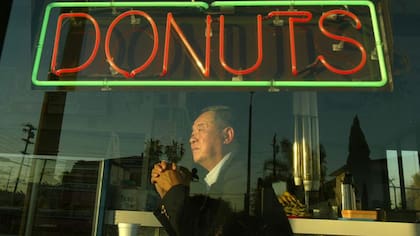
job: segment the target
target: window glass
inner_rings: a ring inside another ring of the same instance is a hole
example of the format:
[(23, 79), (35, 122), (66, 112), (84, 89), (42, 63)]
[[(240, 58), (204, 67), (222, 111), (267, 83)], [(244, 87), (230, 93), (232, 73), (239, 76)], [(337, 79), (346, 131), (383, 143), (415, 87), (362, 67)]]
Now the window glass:
[[(205, 107), (218, 105), (229, 106), (233, 111), (237, 151), (230, 158), (241, 159), (242, 168), (234, 171), (243, 183), (228, 190), (220, 191), (212, 197), (228, 197), (235, 211), (242, 211), (248, 207), (253, 214), (261, 214), (261, 183), (265, 181), (270, 183), (286, 214), (292, 217), (306, 217), (336, 219), (341, 217), (343, 191), (341, 187), (345, 174), (351, 172), (357, 209), (385, 212), (381, 221), (418, 222), (420, 184), (419, 173), (420, 102), (417, 58), (420, 54), (417, 44), (420, 35), (414, 30), (420, 5), (412, 1), (386, 2), (390, 4), (392, 28), (390, 41), (393, 78), (392, 90), (350, 89), (317, 89), (297, 90), (281, 88), (277, 91), (208, 90), (195, 88), (185, 89), (140, 89), (136, 88), (106, 89), (97, 88), (44, 90), (31, 84), (33, 56), (37, 47), (44, 8), (49, 1), (14, 0), (2, 51), (0, 70), (0, 220), (0, 234), (23, 234), (30, 231), (34, 235), (54, 234), (59, 235), (118, 235), (117, 223), (140, 219), (149, 222), (141, 227), (145, 235), (166, 235), (152, 213), (159, 205), (160, 198), (151, 182), (150, 175), (154, 164), (162, 160), (175, 162), (191, 171), (196, 169), (197, 177), (190, 185), (191, 196), (207, 193), (205, 180), (208, 170), (195, 160), (190, 145), (194, 122)], [(298, 155), (317, 160), (317, 165), (308, 167), (312, 172), (310, 179), (301, 172), (298, 179), (294, 159)]]

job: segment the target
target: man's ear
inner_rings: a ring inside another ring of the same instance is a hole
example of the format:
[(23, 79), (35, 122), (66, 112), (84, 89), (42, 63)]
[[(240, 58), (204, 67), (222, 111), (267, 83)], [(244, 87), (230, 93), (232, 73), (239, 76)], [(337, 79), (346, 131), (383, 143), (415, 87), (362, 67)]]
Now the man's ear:
[(226, 129), (225, 127), (223, 131), (224, 135), (224, 138), (223, 143), (225, 144), (229, 144), (233, 142), (234, 138), (234, 129), (231, 127), (226, 127)]

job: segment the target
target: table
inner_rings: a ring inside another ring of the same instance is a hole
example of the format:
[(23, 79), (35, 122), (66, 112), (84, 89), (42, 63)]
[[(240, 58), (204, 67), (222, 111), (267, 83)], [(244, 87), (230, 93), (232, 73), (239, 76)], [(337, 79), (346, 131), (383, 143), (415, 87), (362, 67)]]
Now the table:
[[(401, 236), (416, 236), (420, 235), (420, 224), (412, 223), (389, 222), (375, 221), (349, 220), (310, 219), (296, 218), (291, 218), (289, 220), (294, 233), (299, 234), (336, 235), (345, 236)], [(105, 223), (109, 224), (128, 223), (140, 225), (146, 227), (155, 227), (155, 236), (159, 235), (159, 231), (162, 226), (155, 217), (152, 212), (142, 211), (111, 210), (106, 213)]]

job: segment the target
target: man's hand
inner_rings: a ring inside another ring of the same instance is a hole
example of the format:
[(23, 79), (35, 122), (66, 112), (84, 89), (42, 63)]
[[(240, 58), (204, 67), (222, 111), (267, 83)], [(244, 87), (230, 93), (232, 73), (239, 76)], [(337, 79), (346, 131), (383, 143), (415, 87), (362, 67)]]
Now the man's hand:
[(191, 179), (191, 172), (184, 167), (179, 167), (174, 163), (167, 163), (166, 161), (162, 161), (156, 164), (152, 170), (151, 175), (151, 181), (154, 185), (161, 198), (173, 187), (180, 184), (184, 185), (189, 186)]
[(157, 184), (157, 178), (159, 178), (162, 172), (164, 172), (168, 167), (169, 166), (167, 162), (163, 161), (160, 162), (155, 164), (154, 167), (151, 172), (151, 183), (155, 185), (156, 190), (160, 196), (161, 198), (165, 195), (167, 191), (164, 190), (161, 186)]
[(158, 178), (162, 172), (167, 171), (165, 170), (171, 169), (175, 170), (176, 169), (176, 165), (173, 163), (171, 164), (165, 161), (161, 161), (161, 162), (155, 164), (154, 167), (151, 172), (151, 183), (154, 184), (155, 184), (156, 180), (156, 178)]

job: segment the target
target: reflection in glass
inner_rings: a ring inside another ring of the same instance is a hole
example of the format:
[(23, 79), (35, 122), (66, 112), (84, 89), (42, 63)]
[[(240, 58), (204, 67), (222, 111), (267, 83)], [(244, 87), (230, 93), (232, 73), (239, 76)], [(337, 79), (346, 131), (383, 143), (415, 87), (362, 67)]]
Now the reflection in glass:
[(401, 207), (401, 190), (399, 184), (400, 182), (398, 166), (398, 160), (397, 151), (395, 150), (387, 150), (386, 153), (387, 160), (388, 176), (390, 192), (390, 205), (391, 209), (396, 209)]
[(403, 168), (405, 187), (407, 202), (407, 209), (420, 210), (420, 182), (419, 157), (418, 152), (414, 151), (402, 150), (401, 152)]
[(296, 185), (301, 185), (303, 182), (305, 192), (312, 191), (318, 191), (320, 186), (320, 161), (319, 138), (318, 115), (316, 92), (295, 92), (293, 99), (293, 106), (295, 123), (294, 140), (295, 138), (294, 147), (294, 177)]

